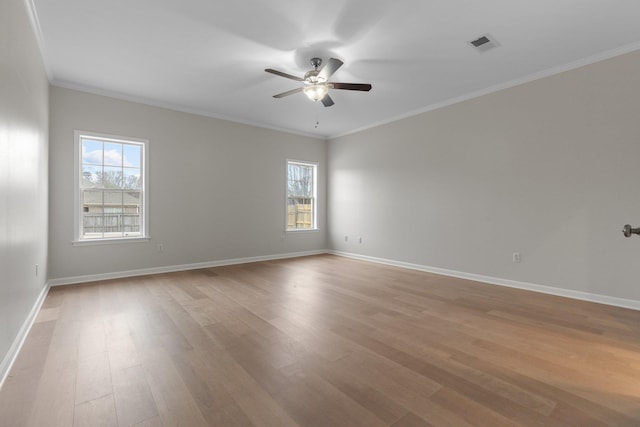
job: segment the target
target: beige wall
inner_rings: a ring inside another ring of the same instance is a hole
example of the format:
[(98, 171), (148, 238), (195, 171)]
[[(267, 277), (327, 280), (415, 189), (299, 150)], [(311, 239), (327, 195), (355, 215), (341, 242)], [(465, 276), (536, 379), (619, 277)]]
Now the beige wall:
[[(30, 23), (24, 2), (20, 0), (0, 0), (0, 382), (3, 377), (19, 341), (19, 334), (45, 286), (47, 274), (47, 232), (48, 150), (47, 146), (48, 120), (48, 83), (37, 42)], [(36, 263), (39, 267), (38, 277), (35, 272)]]
[[(169, 110), (61, 88), (52, 87), (50, 103), (51, 112), (50, 143), (51, 147), (50, 216), (50, 279), (57, 280), (74, 277), (106, 274), (151, 268), (178, 266), (240, 258), (266, 256), (320, 250), (326, 248), (326, 187), (326, 145), (325, 141)], [(74, 148), (74, 129), (148, 139), (150, 158), (150, 232), (152, 240), (148, 242), (87, 246), (73, 246)], [(319, 162), (319, 232), (284, 233), (286, 217), (285, 202), (286, 158)], [(158, 244), (164, 245), (162, 254), (155, 251)]]
[[(640, 52), (636, 52), (330, 141), (329, 148), (329, 246), (334, 250), (460, 272), (640, 301), (640, 238), (624, 239), (620, 231), (625, 223), (640, 226)], [(522, 253), (522, 263), (512, 263), (512, 252)], [(360, 236), (364, 239), (360, 245), (355, 238)]]

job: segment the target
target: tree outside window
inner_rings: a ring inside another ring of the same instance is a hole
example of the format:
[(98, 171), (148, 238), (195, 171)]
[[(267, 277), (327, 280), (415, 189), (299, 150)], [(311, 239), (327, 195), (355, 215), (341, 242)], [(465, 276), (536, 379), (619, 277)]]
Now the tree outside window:
[(289, 160), (287, 163), (287, 231), (317, 229), (317, 213), (316, 198), (317, 186), (316, 182), (317, 172), (317, 164)]

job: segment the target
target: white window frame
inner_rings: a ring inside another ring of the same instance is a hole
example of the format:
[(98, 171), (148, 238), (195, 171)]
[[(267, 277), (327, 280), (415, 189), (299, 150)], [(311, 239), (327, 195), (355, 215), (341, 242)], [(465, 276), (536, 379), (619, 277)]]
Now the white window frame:
[[(285, 198), (284, 221), (284, 228), (286, 233), (315, 232), (319, 231), (318, 222), (318, 195), (317, 197), (318, 179), (317, 181), (319, 162), (297, 160), (293, 159), (286, 159), (285, 166)], [(313, 225), (311, 228), (288, 228), (288, 216), (289, 196), (288, 192), (289, 174), (288, 172), (289, 168), (289, 164), (296, 164), (313, 167), (313, 213), (312, 211)]]
[[(74, 135), (74, 231), (73, 245), (92, 245), (143, 242), (151, 239), (149, 231), (149, 141), (145, 139), (93, 132), (89, 131), (81, 131), (75, 130)], [(82, 193), (80, 186), (80, 179), (82, 168), (81, 139), (86, 137), (98, 139), (103, 141), (123, 143), (137, 143), (142, 145), (143, 154), (142, 157), (142, 203), (141, 227), (142, 236), (130, 236), (103, 238), (83, 239), (82, 229), (83, 213)]]

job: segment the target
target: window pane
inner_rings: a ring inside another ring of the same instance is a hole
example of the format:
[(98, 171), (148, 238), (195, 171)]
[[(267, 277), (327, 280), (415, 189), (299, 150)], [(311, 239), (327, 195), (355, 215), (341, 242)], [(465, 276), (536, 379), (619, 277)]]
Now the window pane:
[(145, 181), (144, 176), (145, 171), (144, 154), (146, 147), (146, 142), (129, 141), (121, 142), (97, 136), (80, 135), (80, 142), (75, 148), (80, 151), (81, 165), (77, 183), (81, 196), (77, 209), (81, 212), (82, 223), (75, 225), (80, 232), (79, 239), (104, 239), (133, 236), (146, 236), (144, 215), (146, 211), (144, 204)]
[(294, 162), (288, 162), (287, 167), (287, 191), (288, 195), (287, 206), (287, 229), (293, 230), (300, 229), (316, 229), (316, 208), (315, 204), (316, 190), (314, 180), (317, 166), (314, 164), (309, 164)]
[(313, 197), (313, 166), (294, 164), (289, 164), (289, 182), (288, 191), (290, 196), (300, 196)]
[(91, 211), (91, 207), (99, 206), (101, 210), (103, 204), (102, 195), (102, 190), (83, 190), (83, 206), (88, 206)]
[(140, 209), (142, 197), (142, 192), (128, 191), (123, 193), (123, 231), (125, 236), (132, 236), (141, 235), (141, 224), (142, 210)]
[(311, 199), (297, 198), (289, 198), (288, 203), (288, 229), (306, 229), (313, 228), (313, 204)]
[(83, 238), (87, 239), (98, 238), (102, 238), (104, 230), (103, 223), (103, 195), (101, 190), (84, 190), (82, 194), (82, 199), (83, 207), (82, 211), (83, 231)]
[(128, 212), (132, 212), (137, 213), (139, 210), (141, 199), (141, 192), (133, 191), (127, 191), (123, 193), (123, 204)]
[(123, 144), (123, 166), (127, 167), (140, 168), (142, 161), (142, 147), (139, 145), (127, 144)]
[(103, 148), (103, 142), (89, 139), (82, 138), (82, 163), (95, 164), (102, 164)]
[(109, 189), (118, 188), (122, 188), (123, 180), (123, 172), (121, 167), (104, 166), (104, 170), (102, 175), (103, 187)]
[(104, 142), (104, 165), (115, 166), (122, 166), (123, 152), (122, 144), (116, 143)]
[(102, 167), (97, 165), (92, 165), (82, 164), (82, 173), (81, 186), (84, 188), (98, 188), (102, 187)]
[(122, 237), (123, 226), (122, 225), (123, 197), (123, 193), (120, 191), (113, 191), (105, 190), (104, 193), (104, 234), (104, 238)]
[(105, 190), (104, 193), (104, 206), (118, 206), (118, 207), (122, 206), (122, 195), (123, 195), (122, 191), (113, 191)]
[(123, 168), (123, 188), (128, 189), (141, 189), (141, 170), (136, 168)]

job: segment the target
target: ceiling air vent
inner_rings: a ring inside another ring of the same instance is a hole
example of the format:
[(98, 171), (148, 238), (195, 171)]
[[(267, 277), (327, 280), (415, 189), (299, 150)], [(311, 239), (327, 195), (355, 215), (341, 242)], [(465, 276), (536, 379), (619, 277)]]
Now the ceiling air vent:
[(469, 42), (467, 42), (479, 52), (484, 52), (500, 45), (498, 43), (490, 34), (486, 34), (481, 36), (476, 39)]

